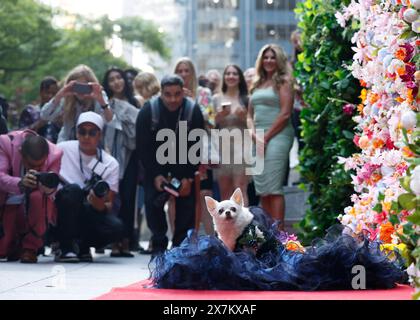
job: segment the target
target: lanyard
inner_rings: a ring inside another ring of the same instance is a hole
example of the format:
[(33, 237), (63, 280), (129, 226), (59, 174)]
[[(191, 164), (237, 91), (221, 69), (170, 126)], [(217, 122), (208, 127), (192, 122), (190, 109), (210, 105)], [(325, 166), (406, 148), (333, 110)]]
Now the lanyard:
[[(93, 166), (92, 172), (94, 172), (94, 170), (100, 161), (101, 163), (102, 161), (102, 149), (98, 148), (97, 151), (97, 156), (96, 156), (98, 160), (94, 167)], [(81, 155), (80, 146), (79, 149), (79, 163), (80, 169), (82, 173), (85, 177), (86, 179), (85, 173), (83, 169), (82, 157)]]

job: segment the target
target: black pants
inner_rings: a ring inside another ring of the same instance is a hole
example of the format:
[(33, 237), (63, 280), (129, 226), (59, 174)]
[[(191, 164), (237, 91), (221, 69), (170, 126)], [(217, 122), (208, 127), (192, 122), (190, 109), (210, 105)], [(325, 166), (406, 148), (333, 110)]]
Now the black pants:
[(85, 194), (78, 185), (67, 185), (57, 193), (55, 202), (58, 210), (57, 226), (55, 231), (55, 235), (60, 244), (62, 251), (72, 251), (74, 241), (79, 244), (80, 251), (85, 250), (90, 247), (100, 248), (105, 246), (120, 239), (123, 231), (123, 224), (115, 215), (95, 210), (91, 205), (87, 203)]
[(119, 188), (120, 207), (119, 212), (119, 218), (123, 221), (124, 227), (123, 238), (127, 238), (129, 239), (132, 237), (134, 229), (134, 222), (135, 206), (137, 186), (137, 168), (138, 168), (136, 155), (133, 153), (130, 158), (128, 165), (125, 171), (124, 176), (120, 183)]
[[(166, 235), (168, 228), (164, 208), (165, 201), (159, 201), (164, 194), (159, 192), (155, 189), (153, 180), (146, 178), (144, 183), (145, 193), (145, 205), (147, 222), (148, 226), (152, 233), (152, 247), (154, 251), (163, 251), (167, 249), (168, 239)], [(189, 197), (176, 198), (176, 211), (174, 235), (172, 241), (173, 246), (179, 246), (184, 239), (186, 238), (188, 230), (193, 229), (195, 222), (195, 205), (194, 188), (191, 188), (191, 193)]]

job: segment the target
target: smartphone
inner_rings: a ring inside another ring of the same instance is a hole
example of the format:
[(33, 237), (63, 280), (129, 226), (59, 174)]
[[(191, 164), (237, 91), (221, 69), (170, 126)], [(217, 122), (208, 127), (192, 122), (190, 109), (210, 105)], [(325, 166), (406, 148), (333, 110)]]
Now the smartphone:
[(226, 110), (230, 109), (231, 105), (231, 102), (223, 102), (221, 105), (223, 111)]
[(80, 83), (76, 82), (72, 87), (72, 91), (79, 94), (86, 95), (91, 94), (93, 89), (91, 85), (83, 83)]

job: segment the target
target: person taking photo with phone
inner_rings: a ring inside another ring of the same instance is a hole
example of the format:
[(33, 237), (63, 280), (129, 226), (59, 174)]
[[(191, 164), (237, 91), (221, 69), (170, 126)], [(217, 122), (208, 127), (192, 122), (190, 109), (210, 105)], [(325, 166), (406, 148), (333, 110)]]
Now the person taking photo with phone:
[(62, 153), (56, 146), (29, 129), (24, 131), (16, 131), (0, 136), (0, 259), (10, 261), (20, 261), (24, 263), (37, 263), (37, 250), (43, 246), (43, 238), (49, 224), (55, 224), (56, 214), (53, 198), (57, 184), (51, 186), (40, 178), (41, 174), (53, 173), (58, 174), (60, 169)]
[(61, 142), (76, 139), (76, 123), (79, 116), (82, 112), (92, 111), (102, 116), (106, 122), (110, 122), (113, 118), (113, 112), (109, 106), (109, 102), (106, 94), (103, 90), (91, 68), (85, 65), (79, 65), (69, 72), (66, 78), (64, 87), (46, 104), (41, 108), (41, 119), (48, 121), (53, 121), (59, 117), (63, 117), (63, 126), (59, 134), (57, 142)]

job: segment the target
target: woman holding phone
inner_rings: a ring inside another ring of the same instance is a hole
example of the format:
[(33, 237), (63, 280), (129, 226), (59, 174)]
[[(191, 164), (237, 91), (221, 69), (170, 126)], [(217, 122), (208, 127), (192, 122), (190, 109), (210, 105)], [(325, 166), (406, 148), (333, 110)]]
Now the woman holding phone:
[(53, 121), (62, 116), (63, 126), (59, 134), (57, 143), (76, 139), (76, 125), (79, 115), (84, 112), (91, 111), (101, 114), (106, 122), (110, 122), (113, 117), (113, 112), (109, 106), (108, 99), (91, 68), (85, 65), (79, 65), (69, 72), (66, 78), (64, 87), (47, 103), (41, 108), (41, 120)]
[(122, 237), (118, 243), (114, 243), (112, 247), (111, 257), (135, 257), (130, 252), (130, 240), (134, 232), (134, 223), (135, 201), (137, 182), (137, 157), (135, 152), (136, 146), (136, 121), (139, 111), (132, 89), (123, 70), (115, 67), (112, 67), (105, 73), (102, 84), (109, 99), (111, 108), (115, 116), (111, 122), (107, 125), (104, 138), (105, 150), (111, 154), (119, 163), (119, 192), (118, 196), (119, 202), (118, 215), (124, 225), (124, 229)]
[[(247, 85), (242, 70), (236, 65), (228, 65), (223, 72), (222, 87), (222, 92), (213, 96), (213, 101), (216, 113), (215, 120), (217, 129), (226, 129), (231, 130), (236, 129), (240, 129), (242, 140), (246, 134), (247, 124), (247, 114), (248, 94)], [(231, 141), (228, 145), (220, 144), (222, 153), (220, 168), (216, 169), (216, 174), (218, 181), (222, 199), (228, 199), (238, 186), (241, 190), (244, 198), (245, 205), (248, 206), (247, 190), (248, 182), (248, 178), (245, 173), (245, 163), (244, 158), (246, 150), (245, 144), (238, 144)], [(240, 163), (234, 163), (235, 155), (241, 155)], [(226, 157), (229, 155), (230, 159), (228, 164)]]

